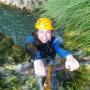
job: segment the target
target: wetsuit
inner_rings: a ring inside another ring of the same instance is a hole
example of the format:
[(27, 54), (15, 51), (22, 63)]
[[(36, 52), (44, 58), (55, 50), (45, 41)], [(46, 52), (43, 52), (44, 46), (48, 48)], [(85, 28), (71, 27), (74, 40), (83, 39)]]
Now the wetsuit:
[(64, 58), (65, 58), (70, 54), (72, 54), (67, 50), (66, 50), (62, 47), (62, 43), (59, 37), (55, 36), (54, 35), (51, 39), (51, 41), (49, 41), (46, 43), (41, 43), (37, 44), (38, 39), (33, 35), (26, 37), (25, 47), (27, 52), (29, 53), (34, 60), (41, 59), (49, 57), (53, 59), (55, 58), (56, 54), (56, 53), (63, 57)]
[[(49, 41), (46, 43), (41, 43), (36, 36), (33, 35), (26, 37), (25, 47), (27, 52), (30, 54), (31, 58), (33, 58), (33, 60), (43, 60), (46, 62), (43, 64), (49, 64), (51, 61), (52, 60), (56, 61), (55, 60), (56, 53), (63, 57), (64, 58), (65, 58), (69, 55), (72, 54), (67, 50), (63, 49), (63, 47), (61, 46), (63, 46), (61, 41), (59, 37), (55, 36), (51, 37), (51, 41)], [(42, 90), (43, 86), (42, 88), (42, 78), (44, 77), (40, 76), (39, 76), (35, 79), (37, 79), (38, 90)], [(45, 58), (51, 58), (49, 60)], [(38, 64), (34, 67), (35, 68)]]

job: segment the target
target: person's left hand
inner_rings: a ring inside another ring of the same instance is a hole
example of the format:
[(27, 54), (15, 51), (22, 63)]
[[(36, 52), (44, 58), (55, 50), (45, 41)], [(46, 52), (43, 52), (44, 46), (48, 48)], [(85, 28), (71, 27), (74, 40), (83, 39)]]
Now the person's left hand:
[(67, 70), (68, 69), (69, 71), (73, 71), (79, 68), (79, 63), (72, 55), (68, 55), (66, 58), (65, 66)]

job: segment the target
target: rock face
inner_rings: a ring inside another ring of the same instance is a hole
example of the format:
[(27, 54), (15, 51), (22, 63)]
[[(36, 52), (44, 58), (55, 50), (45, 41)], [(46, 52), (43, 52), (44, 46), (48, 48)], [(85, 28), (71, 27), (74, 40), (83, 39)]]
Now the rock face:
[(0, 2), (8, 5), (13, 5), (18, 7), (22, 9), (22, 8), (31, 9), (29, 10), (35, 9), (33, 8), (40, 6), (38, 5), (45, 1), (46, 0), (0, 0)]

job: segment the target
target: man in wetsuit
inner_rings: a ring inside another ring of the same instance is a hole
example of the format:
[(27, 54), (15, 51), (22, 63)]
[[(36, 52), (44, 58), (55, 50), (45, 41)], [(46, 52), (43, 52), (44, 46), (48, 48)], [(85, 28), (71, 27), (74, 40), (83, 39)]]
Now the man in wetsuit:
[[(47, 72), (46, 74), (45, 64), (49, 64), (52, 60), (54, 62), (56, 54), (56, 53), (66, 59), (65, 63), (65, 67), (71, 71), (73, 71), (79, 68), (79, 64), (78, 62), (68, 50), (66, 50), (62, 47), (62, 43), (59, 37), (55, 36), (54, 33), (54, 27), (52, 22), (49, 18), (43, 17), (41, 18), (39, 18), (36, 23), (35, 28), (35, 32), (31, 35), (27, 37), (26, 36), (26, 41), (25, 46), (26, 50), (31, 56), (34, 61), (34, 68), (35, 74), (38, 79), (39, 87), (40, 90), (44, 90), (43, 89), (41, 86), (41, 77), (46, 76)], [(45, 58), (50, 58), (49, 60)]]

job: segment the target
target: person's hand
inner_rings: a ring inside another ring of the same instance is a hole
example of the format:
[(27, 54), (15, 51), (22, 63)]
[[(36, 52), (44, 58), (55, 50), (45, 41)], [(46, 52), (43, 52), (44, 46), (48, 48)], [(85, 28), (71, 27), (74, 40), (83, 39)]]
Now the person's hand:
[(66, 58), (65, 66), (67, 70), (68, 69), (69, 71), (73, 71), (79, 68), (79, 63), (72, 55), (68, 55)]
[(34, 61), (34, 70), (36, 75), (39, 76), (46, 76), (46, 70), (42, 59), (38, 59)]

